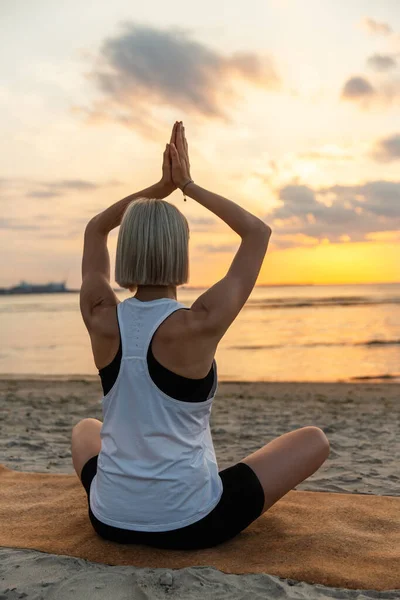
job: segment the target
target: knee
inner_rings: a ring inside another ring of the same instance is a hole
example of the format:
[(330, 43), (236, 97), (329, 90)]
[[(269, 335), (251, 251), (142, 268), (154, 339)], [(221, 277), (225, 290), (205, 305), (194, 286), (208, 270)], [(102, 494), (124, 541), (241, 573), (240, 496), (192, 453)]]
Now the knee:
[(84, 418), (74, 425), (72, 429), (72, 436), (73, 436), (79, 432), (84, 428), (91, 427), (101, 427), (102, 423), (98, 420), (93, 418)]
[(304, 428), (307, 432), (309, 436), (311, 436), (315, 443), (318, 443), (322, 453), (326, 454), (326, 458), (329, 454), (330, 450), (330, 444), (328, 439), (326, 435), (322, 429), (318, 427), (314, 426), (309, 426)]

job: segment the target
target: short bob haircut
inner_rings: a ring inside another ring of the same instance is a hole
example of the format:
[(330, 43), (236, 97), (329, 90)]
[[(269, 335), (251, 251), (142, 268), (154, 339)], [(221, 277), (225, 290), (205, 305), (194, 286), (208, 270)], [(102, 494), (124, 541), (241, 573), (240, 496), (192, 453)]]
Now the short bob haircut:
[(189, 274), (189, 224), (183, 213), (176, 207), (167, 201), (160, 199), (140, 197), (132, 201), (128, 206), (121, 221), (117, 244), (115, 268), (115, 281), (123, 288), (129, 289), (141, 285), (156, 285), (177, 286), (188, 282)]

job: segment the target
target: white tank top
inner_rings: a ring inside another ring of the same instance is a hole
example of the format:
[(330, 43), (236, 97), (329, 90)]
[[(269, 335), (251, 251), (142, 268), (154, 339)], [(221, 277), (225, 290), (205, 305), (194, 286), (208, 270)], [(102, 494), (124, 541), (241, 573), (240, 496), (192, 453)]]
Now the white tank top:
[(98, 458), (97, 472), (90, 487), (90, 504), (93, 514), (103, 523), (123, 529), (152, 532), (172, 530), (192, 524), (210, 513), (220, 500), (223, 489), (216, 458), (209, 423), (213, 400), (218, 386), (217, 367), (214, 359), (214, 383), (207, 400), (199, 402), (188, 402), (175, 399), (162, 392), (151, 379), (147, 364), (148, 347), (156, 330), (165, 319), (175, 311), (187, 307), (173, 299), (163, 298), (145, 302), (132, 297), (118, 304), (117, 311), (122, 347), (122, 356), (119, 374), (111, 390), (102, 398), (103, 424), (100, 432), (101, 448)]

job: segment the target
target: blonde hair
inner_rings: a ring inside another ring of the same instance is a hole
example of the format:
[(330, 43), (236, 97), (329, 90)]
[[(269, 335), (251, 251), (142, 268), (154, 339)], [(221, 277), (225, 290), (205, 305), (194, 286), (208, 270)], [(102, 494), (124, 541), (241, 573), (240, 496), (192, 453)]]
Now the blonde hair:
[(141, 285), (180, 285), (186, 283), (189, 277), (189, 251), (188, 246), (190, 234), (188, 221), (178, 208), (164, 200), (158, 199), (141, 197), (136, 199), (129, 204), (123, 216), (118, 234), (115, 269), (115, 281), (123, 288), (127, 289)]

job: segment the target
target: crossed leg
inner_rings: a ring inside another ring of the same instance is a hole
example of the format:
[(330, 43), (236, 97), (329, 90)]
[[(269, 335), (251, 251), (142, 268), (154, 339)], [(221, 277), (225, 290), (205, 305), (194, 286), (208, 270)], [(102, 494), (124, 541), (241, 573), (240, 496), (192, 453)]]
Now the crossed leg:
[(88, 460), (99, 453), (101, 449), (101, 444), (100, 431), (103, 424), (101, 421), (93, 418), (85, 418), (77, 423), (72, 429), (71, 444), (72, 459), (74, 468), (79, 478), (81, 477), (82, 468)]

